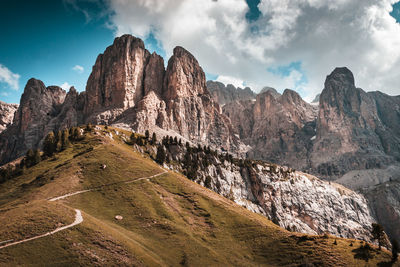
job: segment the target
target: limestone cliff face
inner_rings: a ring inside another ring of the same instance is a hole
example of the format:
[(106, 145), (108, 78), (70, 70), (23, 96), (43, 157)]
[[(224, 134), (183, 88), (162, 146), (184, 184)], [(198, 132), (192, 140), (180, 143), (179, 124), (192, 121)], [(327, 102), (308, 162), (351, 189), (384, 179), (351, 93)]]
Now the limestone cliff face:
[[(374, 220), (370, 213), (366, 199), (361, 195), (338, 184), (321, 180), (311, 175), (296, 171), (290, 168), (273, 164), (247, 160), (247, 163), (241, 164), (236, 161), (229, 161), (224, 157), (218, 156), (203, 152), (189, 153), (190, 159), (198, 161), (199, 167), (194, 177), (194, 181), (205, 186), (245, 207), (250, 210), (264, 215), (277, 224), (291, 231), (313, 234), (321, 234), (328, 233), (343, 237), (371, 240), (371, 225)], [(182, 171), (188, 156), (184, 146), (168, 145), (167, 152), (171, 159), (180, 163), (181, 165), (173, 164), (170, 168)]]
[(1, 162), (5, 162), (25, 153), (26, 149), (38, 147), (40, 142), (48, 131), (50, 121), (59, 114), (62, 108), (64, 100), (66, 96), (66, 92), (59, 87), (53, 86), (45, 87), (42, 81), (31, 78), (25, 87), (24, 92), (21, 98), (20, 104), (15, 114), (13, 122), (0, 136), (0, 147)]
[(243, 88), (245, 89), (235, 87), (231, 84), (229, 84), (225, 86), (223, 83), (215, 81), (207, 81), (207, 88), (215, 101), (221, 105), (223, 106), (223, 105), (236, 101), (241, 101), (255, 99), (256, 95), (249, 87)]
[(263, 159), (281, 164), (289, 165), (294, 168), (301, 169), (308, 165), (308, 152), (312, 144), (312, 139), (315, 134), (315, 122), (317, 115), (317, 111), (315, 107), (305, 102), (301, 98), (296, 92), (286, 89), (282, 95), (277, 95), (274, 91), (268, 90), (257, 95), (256, 101), (249, 101), (233, 102), (224, 106), (223, 111), (231, 120), (239, 135), (244, 142), (253, 148), (247, 153), (250, 158)]
[(356, 87), (353, 74), (346, 68), (337, 68), (326, 78), (324, 90), (318, 98), (319, 106), (305, 103), (295, 91), (287, 90), (281, 95), (271, 88), (267, 88), (257, 95), (256, 101), (242, 101), (229, 103), (223, 107), (223, 111), (231, 120), (241, 139), (252, 147), (247, 156), (290, 166), (294, 168), (307, 171), (327, 179), (336, 179), (353, 170), (378, 169), (400, 164), (400, 96), (389, 96), (380, 92), (366, 92)]
[(14, 114), (17, 109), (19, 105), (17, 104), (10, 104), (0, 101), (0, 133), (6, 129), (12, 122), (14, 117)]
[(115, 39), (113, 44), (98, 56), (88, 80), (85, 92), (79, 93), (73, 88), (67, 93), (60, 88), (53, 86), (47, 87), (39, 80), (31, 79), (27, 84), (21, 99), (21, 104), (10, 130), (0, 136), (2, 146), (0, 162), (3, 163), (20, 155), (28, 149), (40, 146), (43, 137), (50, 131), (81, 124), (88, 123), (116, 125), (134, 130), (142, 133), (146, 130), (155, 131), (162, 130), (162, 133), (180, 136), (191, 142), (200, 142), (204, 145), (214, 145), (221, 149), (242, 151), (245, 147), (235, 135), (228, 118), (222, 114), (218, 103), (214, 102), (207, 89), (204, 72), (193, 55), (181, 47), (176, 46), (165, 70), (163, 58), (155, 53), (151, 54), (145, 49), (143, 41), (130, 35), (124, 35)]
[(206, 86), (205, 75), (202, 69), (196, 59), (188, 51), (183, 48), (178, 46), (173, 50), (173, 56), (169, 60), (165, 78), (164, 83), (164, 95), (166, 100), (202, 95), (208, 93)]
[(144, 96), (144, 71), (151, 54), (145, 49), (143, 41), (130, 35), (125, 35), (115, 39), (113, 45), (109, 46), (104, 52), (98, 56), (95, 64), (89, 77), (86, 88), (85, 115), (88, 119), (95, 121), (112, 119), (123, 111), (134, 106)]
[(355, 87), (353, 74), (346, 68), (337, 68), (327, 77), (324, 89), (321, 94), (316, 138), (311, 156), (311, 167), (324, 177), (339, 177), (351, 170), (381, 168), (394, 163), (400, 159), (400, 102), (398, 97), (391, 97), (381, 93), (367, 93), (360, 89)]
[(212, 98), (207, 89), (204, 72), (195, 57), (182, 47), (176, 47), (165, 71), (164, 60), (155, 53), (151, 54), (145, 49), (142, 41), (129, 35), (125, 35), (116, 39), (113, 45), (107, 48), (103, 55), (99, 56), (89, 78), (86, 92), (85, 111), (85, 122), (114, 124), (130, 128), (136, 131), (141, 132), (160, 129), (172, 135), (178, 134), (190, 141), (219, 146), (227, 150), (240, 147), (241, 143), (234, 134), (227, 117), (221, 113), (219, 105)]
[(269, 88), (258, 95), (255, 102), (247, 101), (233, 102), (224, 106), (223, 111), (231, 120), (242, 140), (253, 147), (247, 156), (289, 166), (297, 169), (306, 171), (325, 179), (334, 180), (357, 190), (361, 190), (370, 199), (370, 206), (379, 222), (384, 225), (386, 230), (392, 237), (400, 238), (397, 225), (400, 221), (399, 217), (400, 211), (398, 202), (394, 201), (398, 195), (400, 160), (400, 96), (391, 96), (378, 92), (366, 92), (356, 87), (353, 74), (346, 68), (336, 68), (326, 79), (324, 89), (318, 98), (319, 106), (306, 104), (296, 93), (287, 90), (281, 96)]

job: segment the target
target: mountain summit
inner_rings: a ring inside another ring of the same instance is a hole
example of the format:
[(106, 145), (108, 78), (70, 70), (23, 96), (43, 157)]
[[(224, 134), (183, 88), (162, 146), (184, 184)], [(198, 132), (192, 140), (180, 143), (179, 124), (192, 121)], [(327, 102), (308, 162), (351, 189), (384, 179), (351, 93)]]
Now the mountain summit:
[(124, 35), (115, 39), (113, 44), (97, 57), (96, 62), (89, 77), (85, 91), (79, 94), (72, 88), (68, 94), (59, 87), (55, 86), (46, 87), (41, 81), (34, 79), (28, 81), (13, 123), (0, 137), (1, 150), (0, 155), (0, 162), (7, 162), (23, 154), (26, 150), (40, 147), (42, 140), (48, 132), (86, 123), (105, 124), (114, 124), (143, 133), (147, 129), (158, 132), (162, 135), (176, 135), (188, 141), (221, 147), (226, 150), (244, 151), (244, 147), (238, 138), (234, 135), (228, 118), (222, 114), (218, 103), (214, 102), (206, 87), (205, 75), (194, 56), (182, 47), (176, 47), (165, 71), (164, 62), (162, 57), (145, 49), (143, 41), (130, 35)]

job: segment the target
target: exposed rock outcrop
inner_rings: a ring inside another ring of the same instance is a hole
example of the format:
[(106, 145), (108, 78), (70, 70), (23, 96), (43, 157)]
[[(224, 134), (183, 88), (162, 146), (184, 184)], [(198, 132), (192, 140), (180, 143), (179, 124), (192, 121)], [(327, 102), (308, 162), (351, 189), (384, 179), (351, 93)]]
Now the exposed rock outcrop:
[(143, 133), (146, 129), (153, 130), (161, 129), (166, 133), (178, 135), (189, 141), (218, 146), (226, 150), (244, 151), (246, 148), (235, 135), (228, 118), (222, 114), (218, 103), (214, 102), (206, 87), (205, 74), (194, 56), (181, 47), (176, 47), (165, 71), (163, 58), (155, 53), (151, 54), (145, 49), (143, 41), (130, 35), (124, 35), (115, 39), (113, 44), (98, 56), (87, 83), (86, 91), (79, 94), (72, 87), (68, 94), (60, 88), (52, 86), (46, 88), (41, 81), (32, 79), (27, 83), (18, 111), (10, 130), (0, 136), (2, 146), (0, 162), (4, 163), (20, 155), (30, 148), (35, 148), (39, 146), (43, 138), (49, 131), (62, 129), (66, 127), (87, 123), (106, 124), (122, 126)]
[[(275, 223), (291, 231), (313, 234), (321, 234), (328, 233), (343, 237), (371, 240), (371, 225), (374, 220), (370, 214), (366, 200), (363, 196), (336, 183), (323, 181), (311, 175), (296, 171), (290, 168), (267, 163), (248, 160), (244, 161), (230, 159), (225, 155), (216, 156), (214, 153), (192, 148), (189, 153), (184, 146), (169, 144), (166, 146), (168, 156), (175, 162), (169, 167), (185, 172), (189, 172), (188, 176), (196, 182), (205, 186), (230, 199), (252, 211), (265, 215)], [(191, 174), (190, 162), (194, 162), (198, 167), (195, 174)]]
[(20, 104), (15, 114), (12, 125), (7, 128), (0, 136), (0, 148), (1, 162), (6, 162), (24, 154), (27, 149), (40, 146), (40, 142), (50, 129), (53, 130), (52, 124), (48, 123), (54, 118), (57, 117), (61, 110), (67, 93), (59, 87), (55, 86), (45, 87), (44, 82), (32, 78), (28, 81), (21, 98)]
[(311, 155), (311, 168), (317, 173), (325, 177), (339, 177), (351, 170), (381, 168), (394, 163), (400, 159), (400, 98), (389, 96), (378, 92), (367, 93), (361, 89), (355, 87), (353, 74), (346, 68), (337, 68), (326, 78), (325, 87), (321, 94), (316, 138)]
[(313, 106), (303, 101), (297, 93), (288, 89), (281, 95), (277, 95), (273, 90), (266, 90), (265, 92), (258, 94), (255, 102), (249, 101), (233, 102), (224, 106), (223, 111), (231, 120), (240, 137), (244, 142), (253, 148), (247, 153), (250, 158), (261, 159), (265, 159), (271, 162), (287, 165), (297, 169), (301, 169), (308, 164), (308, 152), (312, 144), (312, 140), (315, 135), (315, 122), (317, 115), (317, 109)]
[(104, 52), (97, 57), (96, 62), (89, 77), (86, 88), (85, 115), (87, 120), (108, 122), (108, 120), (113, 120), (125, 110), (134, 106), (144, 95), (144, 77), (145, 67), (149, 60), (150, 54), (145, 48), (142, 40), (129, 35), (125, 35), (115, 39), (113, 45), (109, 46)]
[(225, 86), (223, 83), (215, 81), (207, 81), (207, 88), (210, 92), (214, 100), (222, 106), (228, 103), (230, 103), (236, 101), (241, 101), (255, 99), (256, 95), (249, 87), (247, 87), (243, 89), (238, 87), (238, 88), (234, 87), (231, 83)]
[[(333, 180), (340, 178), (338, 182), (363, 192), (368, 198), (375, 216), (391, 236), (400, 239), (400, 235), (396, 227), (400, 222), (399, 216), (400, 210), (398, 203), (394, 200), (398, 195), (396, 189), (399, 183), (400, 155), (400, 96), (391, 96), (378, 92), (366, 92), (356, 87), (353, 74), (346, 68), (337, 68), (326, 78), (325, 87), (319, 98), (319, 107), (305, 103), (299, 96), (293, 93), (278, 95), (269, 88), (258, 95), (256, 102), (246, 101), (224, 105), (223, 111), (230, 119), (244, 142), (252, 146), (248, 156), (290, 166), (294, 168), (307, 171), (326, 179)], [(377, 188), (381, 188), (379, 192), (379, 197), (375, 195)], [(388, 189), (381, 184), (391, 184)]]
[(10, 104), (0, 101), (0, 133), (6, 129), (12, 122), (14, 117), (14, 114), (17, 109), (19, 105), (17, 104)]
[(268, 92), (275, 98), (277, 98), (281, 96), (281, 94), (277, 92), (277, 90), (271, 87), (264, 87), (264, 89), (263, 87), (259, 93), (260, 94), (267, 92)]

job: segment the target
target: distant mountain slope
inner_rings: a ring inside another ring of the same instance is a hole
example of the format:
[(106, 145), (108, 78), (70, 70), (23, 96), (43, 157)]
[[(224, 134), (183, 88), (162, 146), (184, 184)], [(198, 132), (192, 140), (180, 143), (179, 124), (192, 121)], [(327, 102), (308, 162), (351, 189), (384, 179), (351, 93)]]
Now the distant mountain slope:
[[(0, 231), (0, 241), (13, 239), (17, 240), (44, 233), (62, 225), (69, 225), (74, 219), (74, 209), (82, 210), (83, 222), (69, 229), (41, 238), (6, 248), (0, 249), (0, 262), (4, 265), (27, 265), (39, 263), (43, 265), (112, 265), (116, 263), (123, 266), (172, 266), (181, 265), (210, 266), (233, 265), (237, 266), (282, 265), (298, 265), (351, 266), (389, 262), (391, 256), (385, 251), (378, 252), (376, 248), (366, 249), (370, 253), (368, 262), (362, 258), (366, 250), (360, 246), (364, 242), (326, 236), (311, 236), (287, 231), (275, 225), (264, 217), (251, 212), (176, 173), (171, 171), (154, 178), (139, 179), (163, 172), (161, 168), (145, 155), (134, 151), (131, 146), (124, 144), (124, 133), (119, 130), (97, 129), (65, 150), (29, 169), (22, 175), (8, 181), (0, 186), (0, 216), (3, 226)], [(51, 202), (46, 199), (85, 189), (94, 190)]]
[(215, 81), (207, 81), (207, 88), (215, 101), (221, 105), (224, 105), (231, 102), (242, 100), (248, 100), (255, 99), (256, 95), (249, 87), (243, 88), (245, 89), (235, 87), (231, 84), (229, 84), (225, 86), (223, 83)]
[[(337, 68), (326, 78), (324, 90), (318, 98), (319, 106), (307, 104), (295, 91), (287, 90), (281, 95), (271, 88), (267, 88), (258, 95), (255, 102), (241, 100), (223, 106), (223, 113), (229, 117), (236, 131), (244, 142), (252, 147), (248, 154), (249, 158), (263, 159), (313, 173), (318, 176), (329, 179), (336, 179), (353, 170), (376, 169), (384, 169), (392, 165), (400, 165), (400, 96), (391, 96), (378, 92), (364, 92), (361, 88), (356, 88), (353, 75), (347, 68)], [(382, 175), (389, 176), (383, 172)]]

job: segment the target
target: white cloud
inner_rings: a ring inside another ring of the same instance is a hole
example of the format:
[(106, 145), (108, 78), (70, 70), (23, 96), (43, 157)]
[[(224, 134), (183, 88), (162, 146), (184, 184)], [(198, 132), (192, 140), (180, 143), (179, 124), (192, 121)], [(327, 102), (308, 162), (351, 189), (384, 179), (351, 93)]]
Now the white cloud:
[(80, 74), (84, 72), (84, 67), (83, 67), (79, 65), (76, 65), (71, 69), (79, 73)]
[(20, 75), (12, 72), (5, 66), (1, 64), (0, 65), (0, 82), (6, 83), (11, 89), (18, 90), (19, 88), (19, 81)]
[[(258, 6), (262, 15), (259, 19), (250, 23), (244, 18), (249, 8), (244, 0), (220, 0), (216, 1), (180, 0), (142, 0), (136, 1), (110, 0), (111, 22), (117, 36), (128, 32), (144, 39), (151, 31), (161, 43), (169, 57), (175, 45), (181, 45), (193, 53), (205, 71), (240, 82), (243, 81), (257, 91), (266, 85), (272, 86), (281, 91), (286, 88), (301, 90), (304, 97), (311, 99), (323, 89), (325, 77), (336, 67), (347, 66), (353, 71), (358, 86), (366, 90), (379, 90), (391, 94), (400, 94), (400, 86), (398, 82), (400, 75), (400, 25), (389, 14), (396, 0), (262, 0)], [(293, 70), (287, 75), (282, 76), (267, 71), (269, 67), (286, 66), (292, 62), (301, 62), (301, 72)], [(299, 82), (303, 73), (306, 77), (305, 82)]]
[(219, 75), (216, 80), (220, 82), (226, 84), (224, 85), (231, 84), (235, 86), (235, 87), (239, 87), (243, 88), (245, 87), (244, 84), (243, 80), (237, 79), (233, 77), (227, 76)]
[(64, 90), (69, 90), (71, 86), (68, 82), (65, 82), (59, 86)]

